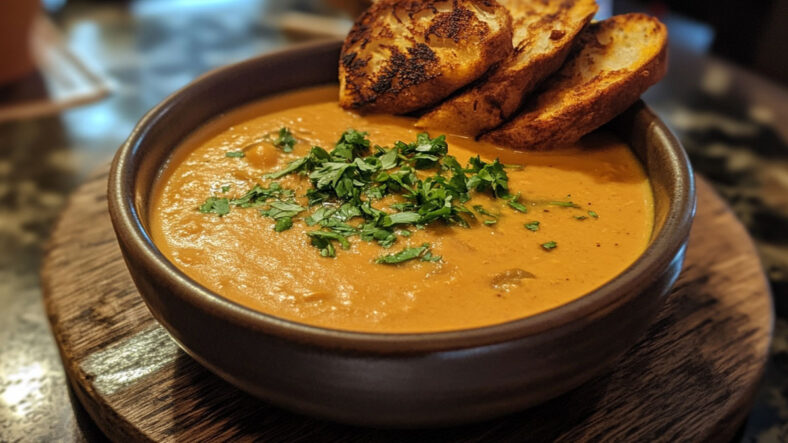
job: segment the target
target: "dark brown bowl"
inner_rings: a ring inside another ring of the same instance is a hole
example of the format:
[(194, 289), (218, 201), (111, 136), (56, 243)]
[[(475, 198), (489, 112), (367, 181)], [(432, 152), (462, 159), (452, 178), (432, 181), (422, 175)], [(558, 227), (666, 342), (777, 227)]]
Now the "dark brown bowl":
[(204, 288), (176, 268), (159, 251), (148, 236), (148, 200), (155, 179), (176, 145), (194, 130), (221, 113), (274, 93), (310, 86), (336, 82), (340, 42), (321, 42), (266, 55), (208, 73), (174, 94), (144, 116), (115, 157), (110, 176), (108, 193), (111, 218), (125, 259), (135, 283), (153, 315), (188, 354), (222, 378), (252, 394), (292, 410), (354, 424), (394, 427), (433, 426), (480, 420), (538, 404), (578, 386), (611, 364), (636, 341), (651, 321), (680, 272), (696, 201), (691, 167), (681, 146), (662, 121), (640, 101), (609, 124), (637, 153), (651, 179), (656, 207), (655, 233), (645, 253), (618, 277), (596, 290), (572, 302), (541, 314), (493, 326), (448, 332), (413, 334), (379, 334), (333, 330), (289, 321), (248, 309)]

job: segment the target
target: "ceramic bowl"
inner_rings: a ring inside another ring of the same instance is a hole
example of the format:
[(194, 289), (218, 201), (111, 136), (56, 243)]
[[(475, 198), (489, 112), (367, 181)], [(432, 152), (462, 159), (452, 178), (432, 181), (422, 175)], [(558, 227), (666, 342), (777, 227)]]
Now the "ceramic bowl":
[(143, 117), (114, 158), (108, 188), (110, 214), (128, 269), (151, 312), (186, 352), (217, 375), (253, 395), (292, 410), (347, 423), (389, 427), (417, 427), (443, 425), (480, 420), (532, 406), (570, 390), (604, 370), (635, 343), (657, 313), (681, 268), (696, 203), (692, 171), (684, 150), (662, 121), (640, 101), (608, 125), (630, 144), (646, 168), (654, 190), (656, 220), (652, 240), (641, 257), (614, 280), (573, 302), (534, 316), (481, 328), (434, 333), (384, 334), (333, 330), (289, 321), (245, 308), (199, 285), (169, 262), (152, 242), (148, 232), (148, 200), (155, 180), (176, 145), (194, 130), (223, 112), (276, 93), (321, 84), (336, 83), (340, 42), (320, 42), (265, 55), (208, 73), (163, 101)]

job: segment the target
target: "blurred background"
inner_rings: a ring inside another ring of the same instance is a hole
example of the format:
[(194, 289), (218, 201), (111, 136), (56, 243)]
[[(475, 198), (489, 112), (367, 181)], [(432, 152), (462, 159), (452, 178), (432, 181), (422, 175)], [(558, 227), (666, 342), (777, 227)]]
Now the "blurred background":
[[(91, 174), (105, 166), (141, 116), (162, 99), (207, 70), (310, 39), (343, 37), (357, 14), (367, 5), (357, 0), (124, 0), (0, 0), (0, 308), (0, 441), (33, 440), (89, 440), (102, 438), (69, 393), (63, 371), (41, 304), (38, 270), (48, 233), (68, 194)], [(788, 0), (750, 0), (638, 1), (598, 0), (601, 7), (598, 19), (628, 11), (643, 11), (657, 16), (668, 25), (670, 36), (670, 69), (667, 77), (644, 97), (677, 133), (687, 149), (698, 172), (710, 180), (749, 229), (756, 242), (773, 291), (778, 317), (772, 357), (754, 408), (738, 439), (745, 441), (788, 441), (788, 158)]]

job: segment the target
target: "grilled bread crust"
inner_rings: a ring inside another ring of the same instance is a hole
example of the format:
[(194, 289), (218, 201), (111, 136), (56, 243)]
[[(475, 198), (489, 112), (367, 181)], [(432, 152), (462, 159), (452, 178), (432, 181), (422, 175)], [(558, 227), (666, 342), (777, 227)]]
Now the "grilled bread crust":
[(514, 32), (513, 39), (514, 53), (478, 82), (460, 91), (421, 117), (416, 123), (418, 127), (439, 129), (457, 134), (474, 136), (498, 126), (511, 116), (520, 106), (524, 97), (549, 75), (559, 69), (569, 53), (575, 39), (595, 14), (598, 8), (595, 0), (498, 0), (501, 5), (507, 7), (512, 15)]
[(509, 56), (512, 51), (512, 22), (508, 11), (494, 0), (379, 0), (358, 18), (344, 42), (340, 58), (339, 76), (340, 82), (340, 105), (345, 108), (366, 112), (404, 114), (434, 104), (461, 87), (480, 77), (492, 66)]
[(561, 69), (545, 83), (544, 88), (535, 96), (527, 100), (522, 112), (500, 127), (482, 136), (482, 140), (517, 149), (544, 150), (574, 142), (610, 120), (633, 104), (645, 90), (663, 77), (667, 69), (667, 32), (665, 27), (658, 19), (637, 13), (615, 16), (601, 22), (591, 24), (579, 37), (579, 51), (573, 54)]

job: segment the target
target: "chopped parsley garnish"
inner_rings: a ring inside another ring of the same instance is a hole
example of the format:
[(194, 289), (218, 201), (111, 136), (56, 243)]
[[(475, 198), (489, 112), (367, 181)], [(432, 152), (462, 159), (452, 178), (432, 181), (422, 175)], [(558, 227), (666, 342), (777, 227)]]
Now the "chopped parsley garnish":
[[(307, 155), (290, 161), (283, 169), (265, 174), (262, 179), (276, 180), (289, 175), (297, 175), (311, 184), (304, 195), (296, 196), (293, 190), (284, 188), (275, 181), (267, 183), (268, 188), (258, 183), (236, 198), (209, 197), (198, 210), (224, 216), (234, 208), (257, 208), (260, 215), (273, 220), (276, 233), (287, 230), (300, 221), (313, 229), (306, 232), (310, 242), (324, 257), (335, 257), (338, 247), (349, 250), (352, 236), (367, 242), (375, 242), (384, 248), (390, 248), (401, 238), (410, 237), (412, 232), (438, 223), (466, 227), (480, 215), (485, 226), (496, 225), (504, 216), (499, 208), (507, 206), (516, 212), (527, 213), (528, 209), (520, 194), (510, 194), (506, 167), (497, 159), (487, 163), (478, 156), (471, 158), (465, 166), (448, 153), (448, 144), (444, 135), (433, 138), (421, 132), (413, 143), (398, 141), (391, 147), (372, 146), (366, 132), (349, 129), (344, 131), (330, 150), (314, 145)], [(431, 254), (429, 243), (416, 247), (406, 247), (396, 252), (378, 257), (375, 262), (385, 264), (397, 264), (416, 259), (424, 261), (441, 261), (441, 256)], [(285, 152), (292, 152), (297, 140), (289, 128), (281, 128), (272, 143)], [(477, 194), (485, 194), (493, 199), (502, 199), (505, 205), (488, 207), (467, 204)], [(524, 224), (531, 231), (539, 231), (539, 221)], [(556, 201), (547, 204), (569, 207), (578, 207), (572, 203)], [(542, 245), (547, 250), (554, 248), (555, 242)], [(230, 185), (220, 187), (223, 193), (229, 192)]]
[(210, 197), (198, 208), (201, 213), (212, 213), (216, 214), (221, 217), (229, 213), (230, 212), (229, 201), (227, 198)]
[(280, 171), (272, 173), (264, 174), (262, 178), (276, 179), (280, 178), (293, 172), (297, 171), (304, 165), (308, 158), (304, 157), (290, 162), (286, 168)]
[(528, 210), (526, 206), (519, 202), (520, 197), (520, 193), (517, 193), (504, 198), (509, 206), (518, 211), (527, 214)]
[(547, 203), (550, 205), (563, 207), (574, 208), (578, 208), (581, 206), (579, 206), (574, 203), (570, 201), (551, 201)]
[(277, 219), (275, 224), (273, 229), (277, 232), (281, 232), (291, 228), (293, 224), (292, 217), (282, 217), (278, 219)]
[(283, 218), (291, 218), (306, 210), (306, 208), (304, 208), (292, 201), (275, 201), (270, 203), (269, 207), (266, 209), (260, 210), (260, 214), (277, 220)]
[(598, 218), (599, 217), (597, 213), (594, 211), (588, 211), (588, 215), (594, 218)]
[(580, 216), (574, 216), (574, 218), (581, 221), (587, 219), (587, 217), (582, 215)]
[(418, 247), (410, 248), (406, 248), (396, 253), (384, 255), (377, 258), (374, 262), (381, 264), (396, 264), (419, 258), (423, 261), (438, 261), (442, 258), (439, 256), (432, 255), (429, 250), (429, 244), (425, 243)]
[(503, 197), (508, 195), (508, 177), (503, 166), (497, 158), (493, 163), (484, 163), (478, 156), (470, 159), (471, 168), (468, 171), (474, 173), (467, 182), (466, 185), (469, 190), (475, 190), (478, 192), (484, 192), (490, 189), (495, 197)]
[(473, 209), (480, 214), (495, 218), (499, 217), (499, 216), (488, 211), (481, 205), (475, 205), (474, 204)]
[(556, 248), (557, 247), (557, 243), (554, 241), (551, 241), (544, 243), (540, 246), (544, 249), (548, 251), (549, 251)]
[(310, 238), (311, 244), (320, 250), (321, 256), (328, 257), (335, 257), (335, 249), (332, 242), (338, 242), (343, 249), (349, 249), (350, 245), (347, 239), (343, 236), (334, 232), (319, 230), (306, 232)]
[(277, 147), (288, 153), (293, 151), (293, 148), (296, 142), (295, 138), (289, 129), (283, 126), (279, 131), (277, 139), (272, 143)]
[(258, 184), (248, 191), (242, 196), (236, 199), (230, 200), (229, 204), (244, 208), (261, 206), (269, 200), (274, 199), (291, 198), (294, 194), (292, 190), (284, 189), (276, 182), (272, 182), (267, 189)]
[(225, 156), (229, 158), (241, 158), (245, 157), (245, 153), (242, 151), (231, 151), (225, 153)]

